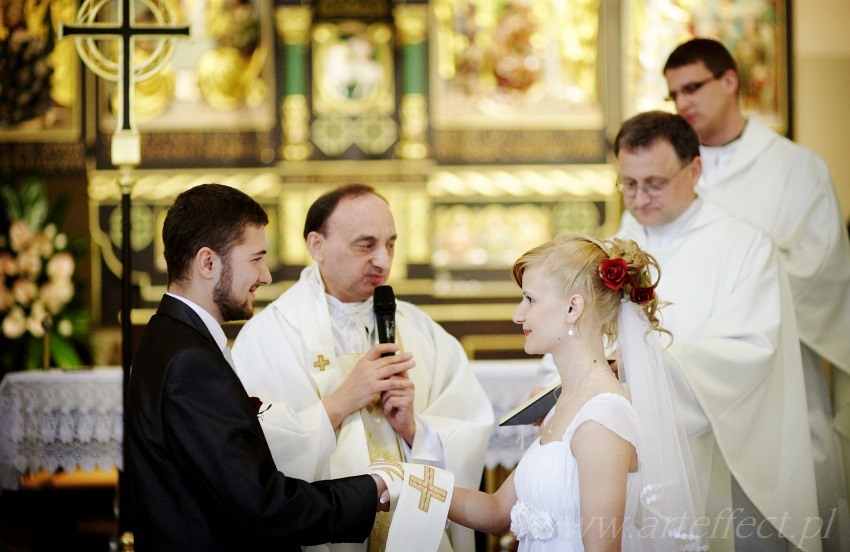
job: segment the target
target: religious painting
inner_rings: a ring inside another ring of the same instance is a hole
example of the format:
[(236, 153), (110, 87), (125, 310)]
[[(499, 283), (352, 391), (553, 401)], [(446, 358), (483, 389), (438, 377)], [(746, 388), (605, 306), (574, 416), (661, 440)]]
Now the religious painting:
[(392, 27), (384, 23), (365, 24), (354, 20), (335, 23), (319, 23), (312, 29), (313, 61), (313, 121), (311, 127), (311, 139), (318, 150), (329, 158), (338, 157), (353, 148), (368, 156), (383, 156), (398, 141), (398, 126), (393, 117), (395, 110), (395, 95)]
[[(134, 113), (136, 124), (142, 136), (142, 166), (206, 165), (208, 161), (214, 163), (273, 162), (274, 156), (269, 137), (275, 123), (274, 56), (273, 20), (270, 0), (138, 0), (133, 3), (135, 24), (162, 22), (161, 10), (167, 9), (174, 12), (174, 24), (191, 24), (191, 38), (171, 38), (173, 56), (155, 76), (136, 84), (134, 91)], [(118, 104), (117, 87), (113, 82), (100, 81), (99, 108), (99, 162), (108, 152), (108, 140), (115, 128)], [(163, 42), (160, 38), (135, 38), (133, 62), (135, 67), (156, 55)], [(114, 5), (99, 17), (107, 21), (115, 21)], [(111, 41), (106, 52), (116, 55), (117, 41)]]
[(56, 30), (60, 21), (74, 21), (77, 3), (73, 0), (10, 0), (0, 4), (0, 141), (38, 140), (77, 140), (79, 136), (78, 68), (79, 64), (72, 41), (57, 41)]
[(786, 132), (788, 127), (788, 85), (787, 6), (784, 0), (631, 0), (623, 4), (625, 30), (622, 48), (623, 62), (624, 118), (639, 112), (651, 109), (676, 110), (671, 102), (666, 102), (667, 91), (662, 72), (667, 57), (678, 44), (694, 37), (707, 37), (721, 40), (739, 64), (741, 102), (745, 112), (758, 118), (779, 132)]
[(604, 49), (600, 23), (600, 0), (556, 0), (436, 0), (432, 2), (431, 59), (432, 124), (435, 129), (453, 128), (534, 129), (598, 129), (604, 126), (600, 92), (604, 85), (600, 77), (600, 56)]

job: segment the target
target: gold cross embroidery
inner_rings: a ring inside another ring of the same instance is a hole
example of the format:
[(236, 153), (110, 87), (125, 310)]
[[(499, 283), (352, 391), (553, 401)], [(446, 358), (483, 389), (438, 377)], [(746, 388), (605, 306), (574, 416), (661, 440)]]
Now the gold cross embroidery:
[(319, 369), (319, 371), (324, 371), (325, 369), (330, 363), (328, 360), (323, 357), (323, 355), (318, 355), (317, 358), (316, 362), (313, 363), (313, 366)]
[(409, 479), (409, 485), (417, 489), (421, 492), (420, 500), (418, 505), (419, 509), (427, 513), (429, 510), (431, 497), (446, 503), (447, 495), (447, 490), (434, 486), (434, 469), (429, 466), (424, 466), (424, 472), (425, 478), (424, 480), (411, 475)]

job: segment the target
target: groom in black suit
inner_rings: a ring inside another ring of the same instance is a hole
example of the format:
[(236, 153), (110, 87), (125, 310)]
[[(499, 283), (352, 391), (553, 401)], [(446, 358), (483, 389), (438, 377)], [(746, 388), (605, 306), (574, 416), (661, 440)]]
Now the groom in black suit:
[(133, 502), (135, 547), (139, 550), (207, 551), (272, 549), (299, 550), (301, 545), (335, 542), (362, 542), (369, 536), (377, 509), (389, 506), (378, 499), (387, 487), (379, 477), (367, 475), (309, 484), (277, 472), (252, 404), (230, 363), (222, 322), (251, 318), (256, 288), (272, 280), (265, 262), (267, 213), (252, 198), (232, 187), (205, 183), (180, 194), (166, 216), (163, 231), (164, 251), (168, 273), (168, 291), (146, 328), (131, 372), (125, 413), (127, 417), (126, 458)]

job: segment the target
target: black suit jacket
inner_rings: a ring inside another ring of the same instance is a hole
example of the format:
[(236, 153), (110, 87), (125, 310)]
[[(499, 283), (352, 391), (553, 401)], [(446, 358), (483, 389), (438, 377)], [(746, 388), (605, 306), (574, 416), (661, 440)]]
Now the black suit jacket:
[(136, 550), (189, 551), (250, 550), (260, 546), (286, 550), (300, 550), (299, 546), (329, 542), (363, 542), (368, 536), (375, 518), (377, 488), (370, 475), (311, 483), (291, 478), (277, 471), (255, 411), (243, 387), (199, 316), (187, 304), (166, 295), (146, 328), (132, 368), (124, 414), (127, 418), (126, 463), (133, 505), (133, 528)]

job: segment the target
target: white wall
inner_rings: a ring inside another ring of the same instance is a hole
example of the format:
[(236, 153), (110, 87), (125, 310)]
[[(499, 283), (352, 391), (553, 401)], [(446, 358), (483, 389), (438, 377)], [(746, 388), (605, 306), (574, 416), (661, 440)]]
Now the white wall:
[(828, 165), (845, 215), (845, 220), (850, 220), (850, 33), (850, 0), (792, 0), (792, 36), (794, 72), (794, 120), (796, 141), (818, 153)]

